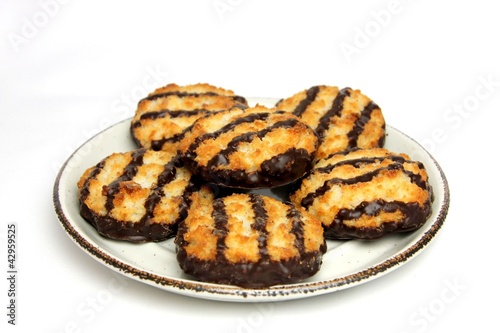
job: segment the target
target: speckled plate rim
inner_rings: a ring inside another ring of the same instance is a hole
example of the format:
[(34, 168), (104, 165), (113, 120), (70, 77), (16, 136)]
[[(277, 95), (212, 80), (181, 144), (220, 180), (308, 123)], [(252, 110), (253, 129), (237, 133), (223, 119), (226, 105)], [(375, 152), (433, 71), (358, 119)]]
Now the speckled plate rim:
[[(427, 163), (424, 163), (430, 175), (439, 176), (431, 183), (436, 195), (433, 205), (433, 214), (424, 226), (420, 228), (421, 236), (397, 253), (389, 256), (380, 262), (373, 264), (353, 273), (329, 279), (317, 281), (275, 286), (264, 289), (248, 289), (232, 286), (207, 283), (181, 278), (165, 276), (146, 271), (125, 260), (108, 252), (93, 241), (77, 227), (76, 222), (67, 215), (68, 208), (62, 199), (68, 189), (64, 187), (66, 179), (71, 170), (68, 166), (79, 151), (90, 148), (86, 147), (100, 135), (125, 122), (131, 122), (127, 118), (97, 134), (79, 147), (64, 163), (56, 177), (53, 189), (53, 201), (55, 212), (64, 230), (77, 245), (92, 257), (109, 268), (131, 278), (168, 291), (188, 296), (219, 301), (244, 302), (261, 302), (291, 300), (325, 294), (356, 286), (380, 277), (403, 265), (423, 250), (426, 246), (436, 235), (441, 228), (446, 218), (450, 202), (449, 186), (445, 174), (438, 163), (420, 144), (405, 134), (387, 125), (387, 129), (389, 140), (392, 133), (407, 141), (411, 144), (414, 150), (426, 157)], [(261, 99), (265, 105), (270, 99)], [(411, 156), (411, 152), (402, 151)]]

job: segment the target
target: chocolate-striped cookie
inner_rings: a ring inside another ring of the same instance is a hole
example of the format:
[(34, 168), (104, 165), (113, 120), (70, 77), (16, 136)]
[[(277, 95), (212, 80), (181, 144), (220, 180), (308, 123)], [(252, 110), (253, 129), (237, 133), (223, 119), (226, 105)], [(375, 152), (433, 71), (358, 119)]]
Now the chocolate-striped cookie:
[(159, 241), (176, 235), (178, 222), (184, 218), (190, 201), (190, 195), (196, 188), (191, 171), (182, 165), (178, 155), (169, 152), (148, 150), (142, 148), (131, 152), (111, 154), (96, 165), (86, 170), (78, 182), (80, 207), (80, 214), (95, 227), (100, 234), (109, 238), (136, 242)]
[(154, 91), (139, 102), (136, 112), (131, 124), (131, 134), (136, 143), (141, 147), (156, 150), (163, 150), (176, 151), (179, 142), (182, 138), (183, 131), (191, 125), (198, 118), (212, 111), (228, 109), (237, 105), (248, 105), (244, 97), (238, 96), (232, 91), (206, 84), (197, 84), (182, 86), (175, 84), (169, 84)]
[(290, 195), (291, 201), (302, 207), (322, 221), (325, 231), (325, 237), (329, 239), (377, 238), (389, 233), (413, 230), (422, 226), (431, 213), (432, 191), (424, 165), (420, 162), (411, 160), (407, 154), (397, 154), (382, 148), (356, 149), (336, 154), (326, 159), (319, 160), (309, 175), (303, 179), (299, 189)]
[(276, 108), (291, 112), (317, 131), (322, 143), (318, 147), (317, 158), (324, 158), (333, 153), (356, 147), (363, 148), (383, 147), (385, 140), (385, 121), (380, 107), (358, 90), (348, 88), (340, 89), (334, 86), (318, 85), (297, 93), (290, 97), (281, 100), (276, 104)]
[(201, 191), (193, 194), (193, 200), (186, 219), (179, 224), (179, 229), (175, 241), (177, 252), (177, 259), (182, 270), (202, 281), (240, 286), (247, 288), (262, 288), (274, 285), (295, 282), (314, 275), (320, 268), (326, 248), (321, 222), (303, 210), (270, 197), (257, 194), (235, 194), (215, 199), (210, 191)]
[(318, 143), (318, 138), (315, 132), (298, 118), (290, 113), (258, 105), (247, 109), (235, 107), (229, 110), (214, 112), (197, 120), (186, 134), (180, 146), (180, 153), (186, 164), (195, 173), (199, 175), (206, 181), (220, 185), (238, 188), (255, 188), (280, 186), (294, 181), (302, 176), (311, 169)]

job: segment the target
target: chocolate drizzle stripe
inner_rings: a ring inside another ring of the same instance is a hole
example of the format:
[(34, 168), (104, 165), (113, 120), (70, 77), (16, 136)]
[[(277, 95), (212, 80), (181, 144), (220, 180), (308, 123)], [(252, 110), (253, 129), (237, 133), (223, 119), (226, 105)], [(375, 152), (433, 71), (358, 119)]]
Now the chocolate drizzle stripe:
[(188, 210), (192, 203), (192, 197), (193, 193), (200, 191), (201, 187), (201, 182), (196, 181), (192, 176), (189, 182), (189, 183), (185, 189), (183, 195), (182, 194), (183, 199), (182, 203), (179, 208), (179, 219), (182, 220), (186, 218), (187, 216)]
[[(350, 185), (361, 182), (369, 182), (379, 174), (384, 171), (391, 170), (399, 170), (408, 177), (409, 177), (411, 182), (424, 190), (429, 190), (427, 183), (422, 177), (422, 175), (413, 173), (405, 169), (403, 163), (416, 163), (421, 167), (420, 163), (416, 162), (403, 160), (403, 162), (398, 162), (391, 164), (386, 167), (379, 168), (355, 177), (346, 179), (334, 178), (325, 181), (323, 185), (315, 190), (316, 191), (310, 193), (301, 200), (301, 205), (306, 208), (313, 204), (314, 199), (322, 195), (323, 195), (335, 185), (339, 184), (344, 185)], [(360, 158), (362, 159), (343, 161), (333, 166), (338, 166), (341, 164), (347, 165), (348, 164), (358, 167), (359, 165), (371, 160), (383, 160), (383, 158), (370, 158), (366, 159)], [(397, 161), (403, 158), (396, 156), (390, 156)], [(321, 169), (324, 171), (331, 167), (329, 166)]]
[(271, 126), (267, 127), (261, 131), (253, 132), (248, 132), (235, 137), (228, 143), (226, 148), (222, 150), (217, 154), (208, 162), (207, 167), (210, 168), (214, 168), (220, 165), (225, 165), (229, 164), (229, 155), (237, 150), (240, 143), (245, 142), (251, 142), (255, 137), (262, 139), (269, 133), (278, 128), (291, 128), (295, 126), (299, 121), (295, 119), (288, 119), (286, 120), (277, 122)]
[(267, 240), (269, 235), (266, 229), (266, 225), (268, 221), (268, 215), (265, 209), (265, 203), (263, 199), (260, 195), (256, 194), (250, 194), (250, 201), (254, 215), (255, 220), (253, 224), (252, 223), (252, 228), (258, 232), (258, 245), (260, 257), (260, 260), (267, 260), (269, 257), (267, 246)]
[(163, 149), (164, 144), (169, 143), (176, 144), (174, 143), (179, 143), (185, 137), (186, 133), (186, 131), (181, 131), (183, 132), (174, 135), (170, 137), (157, 140), (152, 140), (151, 143), (151, 149), (157, 151), (159, 151)]
[(416, 174), (409, 171), (408, 170), (404, 170), (404, 173), (410, 178), (412, 183), (425, 190), (430, 190), (430, 189), (427, 182), (423, 179), (421, 174)]
[(370, 121), (372, 112), (380, 108), (376, 104), (370, 101), (364, 108), (359, 115), (358, 119), (356, 120), (352, 129), (347, 135), (348, 139), (348, 147), (357, 147), (357, 141), (359, 137), (363, 131), (367, 123)]
[(168, 162), (164, 167), (164, 170), (159, 175), (157, 179), (156, 186), (151, 190), (149, 195), (145, 203), (146, 214), (143, 217), (141, 222), (148, 220), (154, 216), (154, 210), (157, 205), (161, 200), (164, 195), (163, 187), (172, 181), (176, 176), (177, 170), (175, 164), (175, 160)]
[(306, 91), (306, 97), (302, 100), (300, 102), (297, 106), (292, 113), (297, 116), (300, 117), (306, 110), (309, 105), (315, 100), (317, 95), (320, 90), (320, 86), (314, 86), (312, 87)]
[(404, 173), (410, 178), (412, 183), (425, 190), (427, 189), (427, 182), (423, 179), (421, 174), (416, 174), (404, 168), (404, 163), (411, 164), (415, 164), (420, 169), (425, 170), (424, 166), (421, 162), (417, 161), (407, 160), (404, 157), (396, 155), (389, 155), (391, 156), (370, 157), (372, 158), (366, 157), (346, 160), (315, 169), (314, 172), (319, 173), (327, 173), (331, 172), (334, 168), (339, 167), (345, 165), (349, 165), (354, 166), (356, 169), (365, 164), (372, 163), (383, 160), (388, 159), (395, 163), (400, 164)]
[(80, 192), (80, 200), (81, 202), (85, 202), (90, 193), (90, 188), (89, 190), (90, 182), (90, 181), (96, 178), (102, 170), (103, 169), (105, 164), (105, 160), (103, 160), (96, 165), (89, 175), (89, 176), (85, 181)]
[(183, 98), (184, 97), (191, 97), (212, 96), (218, 96), (230, 98), (235, 101), (239, 103), (246, 104), (247, 102), (245, 98), (241, 96), (233, 95), (223, 95), (213, 92), (203, 92), (195, 93), (175, 91), (171, 91), (173, 92), (166, 92), (154, 94), (148, 96), (142, 99), (141, 101), (148, 100), (155, 100), (161, 98), (165, 98), (169, 96), (175, 96)]
[(143, 164), (143, 158), (146, 151), (145, 149), (139, 149), (134, 151), (132, 155), (132, 159), (129, 164), (125, 167), (122, 175), (108, 185), (103, 186), (103, 192), (107, 198), (105, 207), (109, 213), (114, 207), (113, 201), (115, 195), (119, 190), (120, 183), (130, 180), (136, 175), (139, 166)]
[(214, 220), (214, 228), (217, 234), (217, 239), (216, 260), (225, 260), (225, 252), (227, 248), (225, 244), (225, 240), (228, 233), (228, 218), (224, 202), (221, 197), (213, 201), (212, 219)]
[(355, 177), (346, 179), (338, 178), (333, 178), (325, 181), (323, 185), (318, 188), (313, 192), (310, 193), (301, 200), (301, 205), (306, 208), (313, 204), (314, 199), (325, 194), (329, 190), (335, 185), (339, 184), (342, 185), (350, 185), (362, 182), (368, 182), (370, 181), (384, 171), (391, 170), (404, 170), (403, 165), (399, 164), (391, 164), (389, 166), (377, 169)]
[(344, 208), (340, 210), (336, 218), (340, 221), (346, 220), (359, 219), (362, 215), (371, 216), (377, 216), (382, 212), (393, 213), (399, 210), (402, 210), (401, 206), (409, 205), (409, 203), (405, 203), (396, 201), (388, 202), (382, 199), (378, 199), (371, 202), (363, 202), (353, 209), (348, 209)]
[(314, 172), (319, 173), (330, 173), (334, 168), (339, 167), (345, 165), (350, 165), (356, 168), (358, 168), (366, 164), (380, 162), (387, 159), (393, 162), (402, 164), (405, 163), (412, 163), (412, 161), (408, 161), (401, 156), (393, 155), (388, 156), (366, 157), (357, 158), (339, 161), (340, 162), (330, 164), (323, 167), (319, 167), (314, 170)]
[(350, 95), (350, 91), (351, 89), (347, 87), (339, 91), (337, 95), (333, 100), (331, 108), (323, 115), (319, 121), (318, 125), (315, 129), (321, 139), (324, 137), (324, 133), (329, 129), (331, 119), (336, 116), (339, 117), (343, 109), (343, 105), (344, 99)]
[(187, 153), (191, 159), (195, 158), (196, 154), (195, 152), (199, 145), (200, 145), (205, 141), (211, 139), (215, 139), (223, 134), (227, 133), (233, 130), (238, 126), (244, 123), (249, 123), (253, 122), (257, 120), (265, 120), (269, 117), (270, 113), (254, 113), (247, 116), (236, 119), (236, 120), (225, 125), (217, 131), (209, 133), (206, 133), (196, 138), (196, 139), (190, 146)]
[(189, 117), (207, 113), (208, 111), (205, 109), (181, 110), (173, 110), (164, 109), (160, 110), (154, 111), (149, 111), (141, 115), (138, 120), (137, 120), (132, 124), (133, 128), (141, 127), (141, 120), (154, 120), (162, 118), (169, 116), (170, 118), (174, 118)]
[(302, 217), (299, 211), (295, 207), (289, 206), (287, 213), (287, 218), (291, 220), (292, 224), (291, 232), (295, 237), (294, 245), (297, 249), (300, 254), (306, 252), (305, 246), (304, 233), (304, 222), (302, 221)]

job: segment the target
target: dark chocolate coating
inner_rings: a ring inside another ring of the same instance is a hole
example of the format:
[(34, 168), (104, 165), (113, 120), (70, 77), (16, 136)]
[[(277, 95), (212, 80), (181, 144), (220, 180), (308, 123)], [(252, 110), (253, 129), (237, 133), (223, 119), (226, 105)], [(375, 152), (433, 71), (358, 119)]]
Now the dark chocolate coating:
[(236, 285), (245, 288), (255, 288), (253, 289), (265, 288), (274, 285), (297, 282), (313, 275), (319, 271), (322, 261), (322, 257), (311, 253), (303, 255), (302, 257), (282, 262), (273, 261), (269, 259), (260, 261), (257, 263), (244, 263), (232, 264), (221, 258), (213, 261), (193, 259), (187, 260), (185, 251), (180, 248), (177, 253), (177, 257), (181, 267), (184, 272), (197, 277), (200, 281), (222, 284)]
[(169, 224), (163, 223), (150, 223), (145, 220), (135, 223), (119, 221), (108, 216), (100, 216), (91, 211), (85, 204), (80, 204), (80, 213), (101, 235), (111, 239), (130, 241), (134, 243), (155, 242), (162, 241), (169, 238), (174, 237), (177, 231), (177, 225), (181, 218), (179, 220)]
[[(201, 167), (188, 158), (184, 160), (186, 165), (195, 173), (206, 181), (222, 186), (246, 189), (271, 188), (282, 186), (290, 183), (298, 179), (313, 168), (312, 157), (308, 152), (302, 149), (291, 149), (286, 152), (262, 163), (261, 170), (248, 173), (243, 170), (218, 170), (214, 167), (208, 168)], [(224, 159), (223, 155), (219, 154), (220, 160)]]
[[(399, 232), (407, 232), (417, 229), (423, 225), (431, 212), (430, 202), (428, 202), (422, 207), (415, 203), (405, 203), (396, 201), (390, 202), (386, 202), (382, 200), (377, 200), (369, 203), (364, 202), (354, 209), (350, 210), (344, 209), (339, 212), (338, 216), (325, 230), (325, 238), (330, 239), (351, 239), (355, 238), (364, 239), (377, 239), (387, 234)], [(393, 222), (386, 222), (377, 227), (363, 228), (358, 228), (345, 225), (342, 221), (352, 219), (364, 214), (376, 216), (380, 211), (392, 212), (398, 209), (403, 212), (405, 217), (403, 221)]]

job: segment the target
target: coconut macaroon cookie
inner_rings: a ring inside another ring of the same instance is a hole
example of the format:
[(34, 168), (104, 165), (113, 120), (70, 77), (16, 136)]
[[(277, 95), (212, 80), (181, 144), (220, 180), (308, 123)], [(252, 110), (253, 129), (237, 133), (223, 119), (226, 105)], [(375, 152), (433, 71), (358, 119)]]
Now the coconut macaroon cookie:
[(254, 193), (250, 194), (235, 194), (215, 199), (212, 192), (206, 188), (194, 194), (186, 219), (179, 224), (179, 229), (175, 240), (178, 262), (184, 272), (202, 281), (240, 286), (246, 288), (262, 288), (274, 285), (295, 282), (314, 275), (320, 268), (326, 248), (321, 222), (303, 210), (270, 197)]
[(111, 154), (96, 165), (86, 170), (78, 182), (80, 209), (81, 215), (96, 228), (99, 233), (105, 237), (133, 242), (161, 241), (175, 235), (179, 221), (184, 218), (190, 201), (190, 196), (197, 186), (193, 180), (190, 170), (182, 166), (178, 156), (168, 152), (139, 149), (131, 152)]
[(302, 176), (311, 169), (318, 143), (317, 134), (308, 126), (297, 117), (288, 112), (277, 110), (258, 105), (250, 108), (240, 108), (236, 107), (229, 110), (214, 112), (197, 120), (185, 135), (180, 145), (180, 153), (187, 166), (206, 181), (220, 185), (238, 188), (268, 188), (283, 185), (294, 181)]
[(430, 214), (433, 197), (432, 189), (428, 182), (428, 176), (423, 163), (411, 160), (407, 154), (397, 154), (382, 148), (358, 149), (335, 154), (328, 158), (319, 160), (309, 175), (303, 179), (299, 189), (289, 196), (293, 202), (321, 220), (325, 229), (325, 237), (329, 239), (378, 238), (389, 233), (414, 230), (422, 226)]
[(163, 150), (176, 151), (179, 142), (182, 138), (183, 131), (193, 123), (198, 118), (212, 111), (228, 109), (237, 105), (247, 106), (246, 98), (235, 95), (233, 91), (206, 84), (199, 83), (191, 85), (181, 86), (173, 83), (157, 89), (140, 101), (131, 123), (131, 134), (136, 143), (141, 147), (156, 150)]
[(349, 88), (340, 89), (334, 86), (318, 85), (297, 93), (276, 103), (276, 108), (290, 112), (297, 116), (316, 131), (322, 140), (317, 153), (317, 158), (324, 158), (333, 153), (356, 147), (365, 148), (383, 147), (385, 140), (385, 121), (380, 107), (360, 91)]

